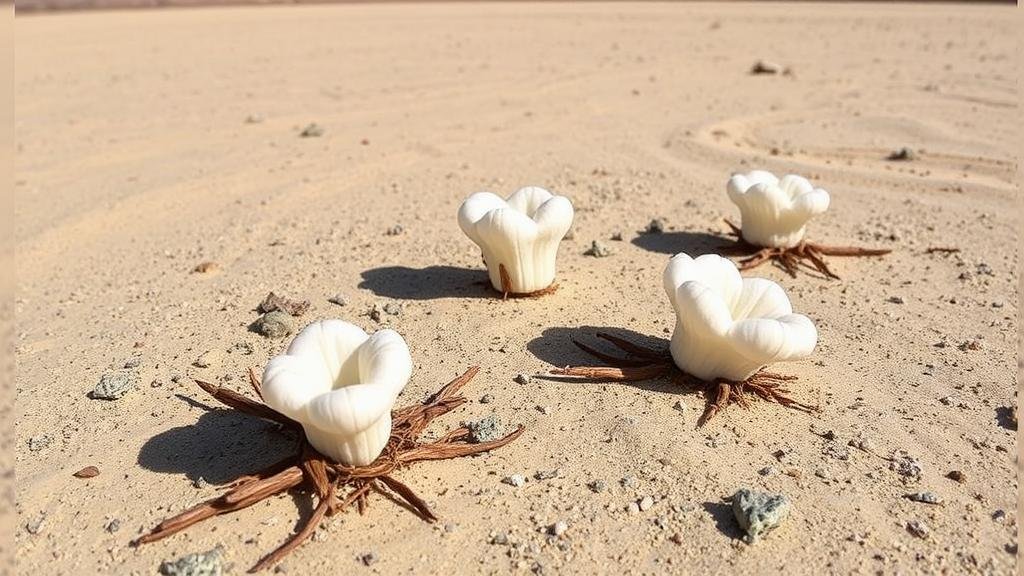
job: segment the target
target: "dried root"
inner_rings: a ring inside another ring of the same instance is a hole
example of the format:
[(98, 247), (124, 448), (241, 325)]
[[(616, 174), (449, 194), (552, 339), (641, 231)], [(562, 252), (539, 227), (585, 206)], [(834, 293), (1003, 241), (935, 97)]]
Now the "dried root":
[(705, 382), (682, 372), (677, 368), (667, 350), (656, 350), (643, 347), (609, 334), (597, 333), (597, 337), (607, 341), (625, 353), (625, 357), (604, 353), (575, 340), (577, 346), (589, 354), (608, 362), (612, 366), (566, 367), (552, 370), (552, 374), (605, 382), (631, 382), (651, 379), (671, 375), (676, 382), (703, 390), (707, 400), (706, 408), (698, 421), (698, 427), (702, 426), (733, 403), (748, 409), (750, 396), (780, 404), (785, 407), (806, 412), (817, 411), (816, 407), (796, 401), (789, 396), (785, 384), (797, 379), (797, 376), (782, 375), (762, 370), (742, 382), (736, 382), (719, 379), (712, 382)]
[(890, 253), (891, 249), (876, 249), (845, 246), (830, 246), (804, 241), (793, 247), (787, 248), (773, 248), (754, 245), (743, 239), (741, 229), (726, 218), (725, 223), (731, 228), (730, 235), (737, 238), (734, 244), (724, 247), (726, 251), (745, 256), (739, 260), (739, 270), (745, 270), (753, 268), (767, 261), (776, 261), (790, 276), (795, 277), (801, 266), (808, 270), (818, 272), (827, 278), (840, 279), (828, 266), (824, 258), (826, 256), (853, 257), (878, 256)]
[(502, 296), (503, 300), (510, 297), (515, 298), (535, 298), (547, 295), (555, 292), (558, 288), (558, 284), (552, 284), (547, 287), (537, 291), (526, 293), (513, 293), (511, 287), (511, 279), (504, 264), (499, 264), (499, 272), (502, 288)]
[[(392, 413), (393, 425), (391, 438), (384, 451), (374, 462), (366, 466), (352, 467), (332, 462), (315, 450), (305, 439), (300, 425), (263, 404), (232, 391), (199, 381), (198, 385), (222, 403), (243, 413), (274, 421), (296, 430), (302, 439), (296, 453), (258, 473), (241, 477), (229, 484), (227, 492), (165, 520), (132, 544), (137, 545), (156, 541), (181, 531), (208, 518), (246, 508), (267, 498), (304, 485), (316, 495), (318, 503), (313, 513), (293, 536), (250, 569), (250, 574), (272, 567), (311, 536), (324, 517), (344, 511), (354, 504), (361, 514), (367, 508), (369, 493), (376, 492), (406, 508), (427, 522), (437, 521), (437, 517), (425, 502), (407, 486), (392, 476), (394, 472), (415, 462), (456, 458), (489, 451), (505, 445), (520, 437), (523, 427), (498, 440), (474, 444), (468, 442), (469, 430), (461, 427), (432, 442), (420, 443), (417, 438), (433, 419), (450, 411), (466, 402), (466, 398), (458, 394), (459, 390), (477, 374), (479, 367), (472, 367), (421, 404), (401, 408)], [(262, 397), (260, 383), (254, 372), (250, 371), (250, 382), (257, 395)]]

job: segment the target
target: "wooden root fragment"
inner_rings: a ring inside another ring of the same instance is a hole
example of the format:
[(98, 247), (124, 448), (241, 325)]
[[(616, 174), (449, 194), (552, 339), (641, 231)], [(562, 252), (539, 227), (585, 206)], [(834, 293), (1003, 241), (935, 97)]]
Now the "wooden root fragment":
[(599, 351), (587, 345), (574, 341), (577, 346), (589, 354), (608, 362), (611, 366), (569, 366), (551, 370), (552, 375), (576, 377), (584, 380), (602, 382), (632, 382), (672, 375), (675, 381), (702, 390), (707, 400), (705, 409), (696, 426), (701, 427), (733, 403), (748, 409), (750, 399), (755, 398), (779, 404), (787, 408), (807, 412), (818, 411), (817, 407), (802, 403), (789, 396), (784, 384), (797, 380), (796, 376), (779, 374), (762, 370), (742, 382), (737, 382), (720, 379), (710, 382), (700, 380), (682, 372), (676, 367), (668, 351), (649, 349), (605, 333), (597, 333), (596, 337), (609, 342), (625, 353), (625, 358)]
[(738, 264), (739, 270), (747, 270), (758, 266), (767, 261), (774, 261), (794, 278), (801, 267), (807, 270), (818, 273), (829, 279), (841, 278), (829, 268), (824, 258), (825, 256), (852, 257), (880, 256), (890, 253), (892, 249), (878, 249), (849, 246), (833, 246), (804, 241), (792, 247), (786, 248), (764, 247), (751, 244), (743, 239), (741, 229), (726, 218), (725, 222), (731, 230), (730, 235), (736, 238), (735, 243), (721, 247), (735, 255), (743, 255)]
[[(392, 475), (396, 471), (415, 462), (456, 458), (489, 451), (504, 446), (519, 437), (525, 429), (521, 426), (504, 437), (490, 442), (469, 443), (469, 429), (460, 427), (431, 442), (423, 443), (418, 440), (419, 434), (435, 419), (468, 401), (458, 392), (479, 372), (479, 367), (471, 367), (421, 404), (404, 407), (392, 412), (392, 435), (382, 454), (368, 466), (354, 467), (331, 462), (306, 442), (300, 425), (262, 404), (232, 391), (198, 380), (198, 385), (227, 406), (253, 416), (277, 422), (298, 431), (302, 439), (297, 452), (257, 473), (242, 476), (228, 485), (226, 493), (164, 520), (151, 531), (134, 541), (133, 546), (155, 542), (209, 518), (242, 509), (293, 488), (304, 486), (320, 500), (312, 515), (294, 535), (252, 567), (249, 572), (257, 572), (272, 567), (307, 540), (324, 518), (354, 506), (362, 513), (366, 510), (371, 492), (376, 492), (405, 507), (425, 521), (433, 522), (438, 519), (423, 499)], [(260, 380), (250, 370), (250, 382), (257, 396), (261, 396)], [(338, 494), (346, 487), (352, 490), (340, 500)]]

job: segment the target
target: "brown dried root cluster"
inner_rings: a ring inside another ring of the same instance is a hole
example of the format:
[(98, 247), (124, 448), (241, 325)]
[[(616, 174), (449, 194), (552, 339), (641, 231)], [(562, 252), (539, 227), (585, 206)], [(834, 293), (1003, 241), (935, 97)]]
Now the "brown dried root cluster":
[(828, 266), (824, 257), (829, 256), (851, 257), (878, 256), (890, 253), (891, 249), (876, 249), (847, 246), (829, 246), (806, 241), (802, 241), (794, 247), (784, 248), (763, 247), (752, 244), (743, 239), (740, 228), (726, 218), (725, 222), (731, 229), (730, 235), (737, 238), (736, 243), (723, 248), (734, 255), (744, 255), (739, 261), (739, 270), (751, 269), (767, 261), (775, 261), (791, 276), (795, 277), (801, 266), (809, 270), (816, 271), (827, 278), (840, 279)]
[[(323, 519), (355, 505), (361, 514), (366, 510), (371, 492), (375, 492), (408, 509), (426, 522), (438, 520), (426, 503), (407, 486), (392, 476), (394, 472), (415, 462), (456, 458), (489, 451), (505, 445), (518, 438), (523, 431), (522, 427), (498, 440), (473, 444), (469, 442), (470, 430), (465, 427), (454, 429), (437, 440), (421, 443), (417, 438), (433, 419), (454, 409), (468, 400), (457, 392), (477, 374), (479, 367), (472, 367), (462, 375), (449, 383), (423, 403), (395, 410), (392, 414), (393, 424), (392, 435), (383, 453), (371, 465), (352, 467), (330, 461), (309, 445), (299, 424), (265, 405), (235, 392), (201, 381), (196, 383), (224, 405), (249, 415), (277, 422), (298, 432), (301, 440), (296, 453), (260, 472), (240, 477), (227, 486), (227, 492), (163, 521), (149, 533), (134, 541), (136, 545), (156, 541), (181, 531), (208, 518), (242, 509), (293, 488), (304, 486), (316, 495), (318, 502), (313, 513), (295, 534), (251, 568), (250, 574), (273, 566), (310, 537)], [(250, 381), (257, 395), (262, 398), (260, 382), (250, 369)]]
[(534, 298), (553, 293), (558, 289), (558, 284), (553, 284), (543, 289), (537, 291), (526, 293), (513, 293), (511, 287), (511, 278), (504, 264), (499, 264), (499, 271), (502, 288), (502, 296), (503, 300), (510, 297), (515, 298)]
[(785, 407), (806, 412), (816, 411), (817, 407), (799, 402), (790, 397), (785, 387), (786, 383), (796, 380), (796, 376), (782, 375), (762, 370), (742, 382), (737, 382), (720, 379), (710, 382), (702, 381), (679, 370), (674, 363), (668, 350), (655, 350), (640, 346), (620, 338), (604, 333), (597, 333), (596, 336), (610, 343), (627, 355), (623, 357), (605, 353), (575, 340), (574, 344), (589, 354), (607, 362), (612, 366), (568, 367), (551, 370), (554, 375), (576, 377), (596, 381), (631, 382), (669, 376), (678, 384), (703, 390), (707, 399), (706, 407), (698, 422), (698, 427), (702, 426), (733, 403), (745, 408), (749, 408), (751, 397), (780, 404)]

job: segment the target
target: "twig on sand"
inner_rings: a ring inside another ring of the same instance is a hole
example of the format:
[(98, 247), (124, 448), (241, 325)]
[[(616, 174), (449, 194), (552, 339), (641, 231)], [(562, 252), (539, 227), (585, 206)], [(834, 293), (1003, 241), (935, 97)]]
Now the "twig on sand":
[[(257, 473), (240, 477), (228, 485), (227, 492), (165, 520), (132, 544), (137, 545), (153, 542), (174, 534), (211, 517), (239, 510), (296, 487), (304, 486), (317, 496), (318, 502), (313, 513), (293, 536), (249, 569), (250, 574), (272, 567), (311, 536), (324, 517), (347, 509), (354, 504), (361, 514), (366, 510), (370, 492), (377, 492), (402, 505), (428, 523), (438, 519), (423, 499), (391, 474), (415, 462), (456, 458), (489, 451), (504, 446), (519, 437), (524, 430), (521, 426), (505, 437), (489, 442), (469, 443), (469, 429), (461, 427), (432, 442), (421, 442), (417, 439), (431, 421), (468, 401), (458, 391), (479, 372), (479, 367), (471, 367), (464, 374), (453, 380), (423, 403), (392, 411), (393, 427), (391, 437), (382, 454), (370, 465), (354, 467), (332, 462), (313, 448), (306, 439), (299, 424), (263, 404), (237, 393), (206, 382), (196, 381), (198, 385), (228, 407), (249, 415), (274, 421), (297, 431), (301, 437), (297, 452), (283, 460)], [(260, 381), (250, 369), (250, 382), (257, 395), (261, 395)]]
[(827, 278), (840, 279), (827, 265), (824, 256), (853, 257), (880, 256), (890, 253), (892, 249), (878, 249), (847, 246), (830, 246), (806, 241), (802, 241), (795, 246), (786, 248), (764, 247), (752, 244), (743, 239), (741, 228), (725, 218), (725, 223), (731, 228), (730, 235), (736, 238), (734, 243), (723, 247), (727, 252), (742, 256), (738, 264), (739, 270), (748, 270), (768, 261), (776, 261), (790, 276), (795, 277), (801, 266), (808, 270), (818, 272)]
[(749, 409), (751, 396), (789, 408), (806, 412), (818, 411), (817, 407), (802, 403), (790, 397), (785, 387), (786, 383), (796, 380), (797, 376), (783, 375), (762, 370), (745, 380), (740, 382), (718, 379), (712, 382), (700, 380), (681, 371), (674, 363), (668, 351), (646, 348), (606, 333), (596, 333), (597, 337), (610, 343), (627, 355), (622, 357), (598, 351), (590, 346), (574, 340), (574, 344), (584, 351), (611, 364), (610, 366), (569, 366), (552, 370), (553, 375), (576, 377), (587, 380), (610, 382), (631, 382), (669, 376), (677, 383), (703, 390), (707, 400), (705, 409), (697, 424), (700, 428), (733, 403)]

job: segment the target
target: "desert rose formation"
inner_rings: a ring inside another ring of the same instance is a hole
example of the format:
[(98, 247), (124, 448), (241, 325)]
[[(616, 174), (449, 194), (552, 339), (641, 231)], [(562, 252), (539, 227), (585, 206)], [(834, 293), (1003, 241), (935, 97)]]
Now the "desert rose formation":
[(797, 246), (804, 238), (806, 224), (813, 217), (828, 210), (830, 199), (828, 192), (820, 188), (816, 188), (805, 178), (792, 174), (783, 176), (781, 180), (768, 171), (756, 170), (749, 173), (733, 175), (727, 183), (728, 198), (740, 208), (742, 238), (751, 244), (764, 247), (787, 248)]
[(670, 345), (671, 354), (675, 364), (684, 372), (706, 381), (721, 379), (739, 382), (751, 377), (764, 366), (773, 362), (801, 359), (809, 355), (817, 344), (817, 330), (809, 318), (793, 312), (788, 296), (778, 284), (763, 278), (742, 278), (735, 264), (725, 258), (712, 254), (702, 255), (695, 259), (681, 252), (671, 259), (664, 273), (664, 287), (678, 318)]
[(527, 294), (543, 290), (551, 286), (555, 280), (557, 251), (560, 242), (572, 225), (574, 210), (569, 200), (538, 187), (524, 187), (505, 200), (490, 192), (482, 192), (471, 195), (460, 207), (458, 217), (460, 227), (469, 238), (481, 248), (492, 286), (500, 293)]
[(387, 329), (368, 335), (357, 326), (338, 320), (324, 320), (312, 323), (297, 335), (284, 354), (272, 358), (265, 369), (262, 386), (263, 399), (268, 406), (301, 424), (310, 443), (321, 453), (338, 462), (353, 466), (364, 466), (374, 461), (388, 442), (392, 428), (391, 410), (398, 396), (412, 376), (412, 359), (406, 343), (397, 332)]

